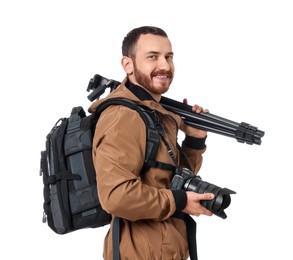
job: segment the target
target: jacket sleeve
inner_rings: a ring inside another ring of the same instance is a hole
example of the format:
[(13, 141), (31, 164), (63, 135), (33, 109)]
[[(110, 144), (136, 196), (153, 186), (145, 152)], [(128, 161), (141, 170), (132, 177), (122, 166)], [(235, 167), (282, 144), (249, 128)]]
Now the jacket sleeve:
[(188, 136), (187, 135), (182, 143), (182, 148), (187, 157), (190, 166), (192, 171), (196, 174), (198, 173), (201, 167), (203, 159), (203, 154), (206, 150), (206, 143), (205, 145), (206, 138), (196, 138)]
[(130, 109), (122, 106), (113, 106), (105, 110), (102, 114), (97, 124), (93, 144), (93, 157), (97, 181), (99, 198), (102, 206), (106, 211), (116, 216), (133, 221), (144, 219), (151, 219), (160, 221), (168, 218), (176, 211), (176, 205), (174, 197), (171, 190), (167, 189), (160, 189), (144, 184), (141, 180), (139, 175), (144, 161), (146, 140), (146, 128), (145, 124), (136, 111)]

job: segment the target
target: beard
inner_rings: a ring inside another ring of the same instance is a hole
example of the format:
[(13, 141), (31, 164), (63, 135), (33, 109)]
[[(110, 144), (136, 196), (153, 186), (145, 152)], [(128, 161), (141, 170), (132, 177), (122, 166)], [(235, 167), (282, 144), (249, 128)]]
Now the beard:
[[(135, 63), (134, 65), (133, 72), (136, 80), (138, 84), (147, 90), (152, 93), (161, 95), (167, 92), (172, 81), (173, 77), (172, 72), (160, 71), (154, 72), (149, 76), (140, 71), (137, 67)], [(170, 79), (168, 82), (162, 82), (160, 85), (154, 86), (152, 79), (155, 76), (159, 74), (168, 75)]]

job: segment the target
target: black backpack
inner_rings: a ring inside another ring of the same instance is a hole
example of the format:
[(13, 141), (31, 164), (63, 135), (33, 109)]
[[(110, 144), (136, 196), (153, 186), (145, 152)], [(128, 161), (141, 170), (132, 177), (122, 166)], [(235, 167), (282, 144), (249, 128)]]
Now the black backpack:
[(51, 229), (58, 234), (64, 234), (84, 228), (94, 228), (103, 226), (109, 224), (111, 220), (111, 215), (102, 209), (99, 200), (97, 190), (96, 177), (92, 159), (92, 140), (96, 123), (100, 115), (108, 106), (115, 105), (123, 105), (135, 110), (139, 113), (146, 125), (147, 137), (145, 162), (141, 172), (146, 172), (148, 168), (157, 165), (155, 158), (159, 144), (160, 138), (154, 118), (154, 111), (135, 102), (124, 98), (113, 98), (107, 100), (100, 105), (95, 113), (87, 116), (82, 107), (74, 107), (69, 118), (60, 118), (46, 137), (46, 149), (41, 152), (41, 167), (40, 172), (43, 177), (43, 195), (44, 199), (43, 208), (43, 222), (48, 224)]

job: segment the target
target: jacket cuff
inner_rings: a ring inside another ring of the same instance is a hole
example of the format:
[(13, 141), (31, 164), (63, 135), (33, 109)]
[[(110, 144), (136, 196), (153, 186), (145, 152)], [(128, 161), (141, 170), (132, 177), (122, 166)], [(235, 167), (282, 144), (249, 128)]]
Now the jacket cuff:
[(205, 143), (207, 136), (204, 138), (199, 138), (188, 136), (186, 135), (184, 140), (183, 143), (187, 146), (193, 149), (201, 150), (202, 149), (206, 148), (206, 144)]
[(187, 196), (185, 191), (183, 190), (172, 190), (173, 195), (175, 200), (176, 209), (177, 211), (181, 211), (186, 207), (187, 201)]

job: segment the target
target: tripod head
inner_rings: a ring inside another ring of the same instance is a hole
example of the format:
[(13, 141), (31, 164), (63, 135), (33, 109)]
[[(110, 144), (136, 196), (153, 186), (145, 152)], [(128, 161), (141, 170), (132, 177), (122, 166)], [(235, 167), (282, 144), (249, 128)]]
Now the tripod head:
[[(215, 115), (207, 112), (195, 113), (192, 110), (192, 106), (170, 99), (166, 97), (162, 96), (160, 102), (161, 105), (167, 110), (179, 115), (183, 119), (186, 124), (191, 126), (195, 128), (211, 132), (229, 137), (234, 138), (241, 143), (254, 144), (261, 145), (261, 139), (265, 133), (264, 131), (260, 130), (256, 127), (244, 122), (238, 123)], [(110, 80), (97, 74), (89, 81), (87, 89), (88, 92), (91, 91), (93, 92), (88, 96), (89, 101), (93, 101), (100, 98), (107, 88), (110, 88), (110, 93), (120, 85), (120, 82), (114, 80)]]
[(120, 82), (110, 79), (110, 80), (97, 74), (96, 73), (92, 79), (90, 79), (87, 89), (88, 92), (91, 91), (93, 92), (89, 95), (88, 94), (88, 98), (90, 101), (94, 101), (95, 99), (99, 99), (102, 94), (104, 93), (107, 88), (110, 88), (110, 92), (112, 92), (120, 83)]

